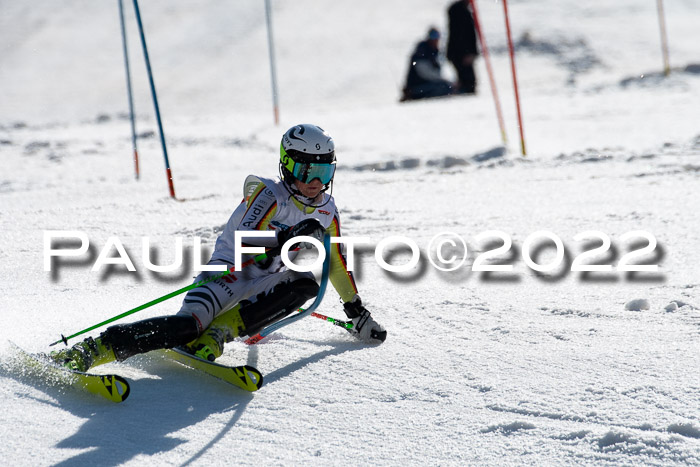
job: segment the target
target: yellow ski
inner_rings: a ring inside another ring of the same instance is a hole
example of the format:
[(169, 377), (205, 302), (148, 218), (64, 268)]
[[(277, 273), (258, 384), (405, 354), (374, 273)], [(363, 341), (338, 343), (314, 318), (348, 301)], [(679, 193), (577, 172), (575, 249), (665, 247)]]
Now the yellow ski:
[(263, 385), (263, 376), (257, 369), (249, 365), (235, 366), (227, 366), (199, 358), (184, 351), (176, 348), (161, 351), (166, 357), (174, 360), (179, 363), (188, 367), (202, 372), (251, 392), (257, 391)]
[(10, 342), (23, 366), (23, 370), (40, 377), (54, 384), (68, 385), (102, 397), (113, 402), (122, 402), (129, 396), (130, 390), (128, 381), (121, 377), (113, 374), (101, 375), (74, 371), (56, 364), (46, 355), (29, 353), (22, 349), (14, 343)]

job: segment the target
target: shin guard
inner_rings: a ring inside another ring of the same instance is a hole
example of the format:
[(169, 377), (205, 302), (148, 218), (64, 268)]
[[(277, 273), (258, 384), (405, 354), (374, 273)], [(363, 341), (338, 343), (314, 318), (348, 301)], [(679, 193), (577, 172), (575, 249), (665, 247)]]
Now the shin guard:
[(196, 319), (190, 316), (170, 316), (151, 318), (130, 324), (110, 326), (100, 337), (103, 343), (113, 348), (117, 361), (122, 361), (134, 355), (158, 349), (169, 348), (185, 345), (198, 337), (199, 333)]
[(245, 334), (251, 336), (256, 334), (265, 327), (283, 318), (298, 308), (310, 299), (318, 294), (319, 288), (318, 284), (311, 278), (304, 278), (293, 281), (276, 285), (270, 292), (258, 296), (256, 301), (252, 303), (245, 303), (239, 311), (245, 327)]

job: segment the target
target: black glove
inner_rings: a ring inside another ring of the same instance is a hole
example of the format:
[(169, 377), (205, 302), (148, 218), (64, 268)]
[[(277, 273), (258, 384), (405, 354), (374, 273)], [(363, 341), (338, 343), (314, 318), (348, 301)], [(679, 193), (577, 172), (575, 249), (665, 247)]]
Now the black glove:
[[(300, 236), (310, 236), (322, 242), (325, 234), (325, 230), (317, 219), (313, 218), (306, 219), (291, 227), (279, 231), (277, 238), (280, 246), (284, 245), (289, 239)], [(311, 248), (311, 245), (302, 242), (300, 245), (301, 248)]]

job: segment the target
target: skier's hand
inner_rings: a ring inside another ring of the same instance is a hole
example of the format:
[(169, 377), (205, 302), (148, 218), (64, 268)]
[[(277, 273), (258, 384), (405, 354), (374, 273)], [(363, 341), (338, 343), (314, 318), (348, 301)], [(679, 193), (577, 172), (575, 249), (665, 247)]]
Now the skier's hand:
[(352, 319), (353, 325), (353, 334), (359, 339), (365, 342), (370, 343), (379, 344), (385, 341), (387, 333), (383, 327), (373, 319), (369, 311), (363, 305), (358, 295), (352, 301), (344, 303), (345, 314)]
[[(291, 227), (280, 231), (277, 236), (278, 242), (280, 246), (284, 245), (287, 241), (295, 237), (302, 236), (307, 236), (312, 237), (322, 242), (325, 234), (325, 231), (320, 223), (317, 219), (312, 218), (310, 219), (306, 219)], [(313, 246), (309, 243), (301, 242), (300, 245), (301, 248), (310, 248)]]

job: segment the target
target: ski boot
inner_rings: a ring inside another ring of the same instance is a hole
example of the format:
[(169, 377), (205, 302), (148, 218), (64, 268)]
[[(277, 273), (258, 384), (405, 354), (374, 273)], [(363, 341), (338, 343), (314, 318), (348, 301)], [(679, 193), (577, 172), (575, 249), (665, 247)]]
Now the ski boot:
[(186, 346), (186, 350), (198, 357), (212, 362), (223, 354), (224, 344), (231, 341), (242, 333), (245, 328), (240, 314), (240, 310), (243, 305), (250, 302), (242, 301), (233, 308), (217, 316), (201, 336)]
[(116, 360), (116, 356), (111, 346), (103, 344), (101, 338), (94, 339), (90, 337), (74, 345), (70, 348), (51, 352), (49, 356), (56, 363), (70, 370), (74, 371), (85, 372), (91, 367), (111, 362)]
[(283, 318), (305, 303), (309, 299), (316, 296), (319, 290), (318, 284), (312, 278), (304, 278), (293, 281), (277, 284), (271, 291), (258, 294), (254, 302), (249, 300), (243, 300), (233, 308), (217, 316), (211, 324), (198, 339), (186, 346), (188, 351), (201, 358), (212, 361), (222, 355), (224, 343), (232, 341), (235, 337), (247, 335), (251, 336), (256, 334), (265, 327)]

